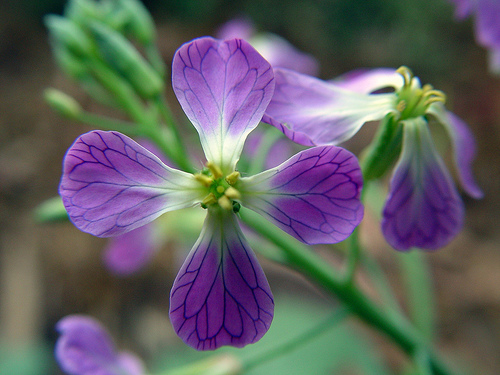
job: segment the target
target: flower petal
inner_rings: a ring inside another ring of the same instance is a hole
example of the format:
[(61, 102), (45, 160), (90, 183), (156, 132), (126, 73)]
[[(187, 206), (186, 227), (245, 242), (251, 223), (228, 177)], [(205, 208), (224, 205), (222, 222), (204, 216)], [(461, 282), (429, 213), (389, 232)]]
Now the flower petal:
[(213, 350), (225, 345), (241, 347), (259, 340), (268, 330), (273, 317), (274, 305), (272, 294), (269, 285), (262, 269), (244, 237), (233, 213), (227, 212), (213, 212), (209, 211), (201, 235), (182, 266), (173, 284), (170, 299), (170, 317), (175, 330), (185, 343), (198, 350)]
[(248, 43), (239, 39), (221, 41), (205, 36), (183, 45), (175, 54), (173, 62), (173, 89), (185, 113), (198, 131), (205, 154), (208, 160), (218, 165), (227, 173), (232, 172), (239, 158), (245, 139), (249, 132), (258, 125), (271, 98), (274, 90), (273, 72), (268, 62)]
[(477, 1), (475, 23), (476, 35), (478, 42), (484, 46), (498, 49), (500, 45), (500, 28), (498, 25), (500, 17), (500, 2), (491, 0)]
[(192, 206), (203, 199), (201, 187), (190, 174), (173, 169), (162, 163), (159, 158), (128, 137), (117, 132), (92, 131), (79, 137), (69, 149), (64, 159), (63, 174), (59, 189), (64, 205), (73, 223), (81, 230), (101, 237), (116, 236), (146, 224), (168, 211)]
[(460, 20), (465, 18), (471, 14), (473, 10), (473, 0), (449, 0), (450, 2), (455, 3), (456, 8), (455, 13), (455, 17)]
[(352, 137), (361, 127), (366, 122), (381, 119), (388, 113), (394, 110), (395, 94), (388, 94), (366, 95), (343, 89), (331, 83), (327, 82), (286, 69), (274, 68), (276, 86), (274, 95), (262, 120), (278, 128), (288, 137), (296, 142), (307, 146), (314, 145), (331, 145), (338, 144)]
[(331, 81), (330, 82), (342, 88), (360, 93), (367, 94), (386, 88), (400, 89), (404, 83), (403, 77), (394, 69), (388, 68), (381, 68), (377, 69), (372, 69), (368, 70), (360, 69), (349, 72)]
[(445, 110), (442, 105), (435, 104), (429, 107), (429, 113), (433, 114), (438, 120), (447, 130), (452, 140), (454, 155), (454, 159), (460, 181), (465, 191), (472, 197), (478, 199), (483, 197), (483, 193), (475, 181), (472, 169), (472, 163), (476, 154), (476, 146), (474, 136), (465, 122), (453, 113)]
[(115, 348), (109, 335), (99, 322), (89, 317), (81, 315), (71, 315), (62, 319), (58, 322), (56, 327), (61, 335), (57, 341), (55, 351), (56, 358), (61, 367), (65, 372), (76, 375), (96, 374), (105, 375), (140, 375), (144, 373), (144, 368), (139, 358), (132, 354), (126, 353), (127, 360), (123, 360), (124, 353), (116, 353)]
[(307, 244), (328, 243), (337, 243), (348, 237), (363, 218), (363, 206), (360, 200), (362, 185), (362, 174), (356, 157), (347, 150), (333, 146), (311, 148), (301, 152), (275, 168), (249, 178), (241, 178), (242, 204), (265, 217), (284, 231)]
[(156, 250), (156, 245), (154, 239), (154, 224), (150, 223), (111, 239), (103, 254), (103, 261), (107, 269), (112, 273), (119, 276), (128, 276), (138, 271), (150, 262)]
[(404, 134), (402, 154), (394, 171), (390, 184), (390, 191), (383, 212), (382, 229), (384, 236), (391, 246), (398, 250), (407, 250), (413, 247), (434, 250), (444, 246), (462, 229), (464, 213), (463, 204), (458, 194), (451, 178), (434, 146), (426, 122), (420, 117), (404, 122)]

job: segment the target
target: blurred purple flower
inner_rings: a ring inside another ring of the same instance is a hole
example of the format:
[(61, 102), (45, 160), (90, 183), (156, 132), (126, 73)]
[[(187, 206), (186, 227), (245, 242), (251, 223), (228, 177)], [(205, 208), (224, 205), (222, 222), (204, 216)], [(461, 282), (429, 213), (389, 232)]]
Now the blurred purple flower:
[(98, 321), (90, 317), (82, 315), (70, 315), (62, 319), (57, 323), (56, 328), (60, 334), (56, 344), (55, 353), (56, 358), (62, 370), (71, 375), (141, 375), (145, 373), (144, 367), (142, 361), (133, 354), (125, 352), (117, 352), (111, 338), (108, 333), (101, 325)]
[(475, 32), (478, 43), (489, 49), (490, 59), (490, 70), (500, 75), (500, 1), (496, 0), (448, 0), (456, 5), (456, 10), (455, 14), (458, 19), (462, 20), (474, 13), (475, 21)]
[(118, 236), (111, 238), (103, 253), (103, 262), (106, 268), (112, 273), (120, 277), (128, 276), (140, 270), (150, 262), (156, 252), (157, 246), (154, 236), (155, 227), (154, 223), (150, 223)]
[[(382, 230), (387, 241), (397, 250), (407, 250), (413, 247), (432, 250), (444, 246), (460, 231), (463, 224), (463, 204), (448, 172), (432, 141), (427, 124), (431, 116), (444, 126), (453, 142), (454, 158), (460, 181), (465, 191), (475, 199), (483, 196), (472, 175), (471, 165), (475, 155), (475, 144), (472, 134), (464, 122), (444, 108), (444, 95), (427, 84), (422, 88), (419, 81), (406, 67), (399, 70), (383, 69), (352, 73), (333, 83), (323, 81), (288, 70), (276, 68), (275, 72), (276, 90), (263, 120), (275, 126), (291, 139), (302, 145), (327, 145), (338, 144), (350, 138), (368, 121), (380, 120), (387, 115), (393, 116), (395, 126), (403, 128), (402, 151), (392, 177), (389, 194), (383, 212)], [(385, 88), (392, 88), (395, 92), (370, 94)]]
[(177, 275), (170, 295), (170, 317), (176, 333), (189, 345), (200, 350), (212, 350), (224, 345), (240, 347), (257, 341), (267, 332), (273, 317), (274, 304), (270, 287), (262, 269), (241, 231), (235, 214), (242, 205), (254, 210), (291, 235), (308, 244), (339, 242), (348, 237), (362, 219), (363, 207), (359, 199), (362, 182), (361, 172), (356, 158), (349, 151), (333, 146), (311, 148), (297, 154), (277, 167), (250, 177), (241, 177), (236, 168), (246, 137), (259, 123), (274, 92), (273, 68), (246, 41), (236, 39), (221, 41), (206, 37), (185, 44), (175, 53), (172, 70), (174, 91), (185, 113), (198, 131), (207, 162), (205, 171), (193, 175), (167, 166), (152, 153), (125, 135), (115, 132), (93, 131), (79, 137), (66, 153), (60, 191), (64, 204), (73, 223), (81, 230), (102, 237), (120, 235), (150, 222), (165, 212), (200, 205), (208, 211), (201, 234)]
[(275, 34), (267, 32), (256, 32), (253, 24), (248, 18), (237, 18), (227, 22), (221, 26), (216, 34), (217, 38), (224, 40), (235, 38), (239, 38), (247, 40), (273, 67), (282, 67), (297, 71), (301, 73), (315, 76), (318, 74), (319, 66), (315, 58), (308, 54), (302, 52), (297, 49), (290, 43), (281, 37)]

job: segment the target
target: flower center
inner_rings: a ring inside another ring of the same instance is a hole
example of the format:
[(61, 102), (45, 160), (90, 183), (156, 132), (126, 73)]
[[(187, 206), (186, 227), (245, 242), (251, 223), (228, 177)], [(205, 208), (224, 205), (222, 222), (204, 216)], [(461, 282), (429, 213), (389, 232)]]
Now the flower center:
[(241, 197), (240, 193), (234, 186), (238, 181), (240, 176), (239, 172), (235, 171), (226, 176), (224, 176), (220, 168), (211, 162), (207, 162), (206, 167), (202, 172), (194, 175), (195, 179), (201, 183), (207, 190), (207, 194), (201, 203), (201, 207), (205, 209), (211, 206), (218, 206), (224, 209), (238, 212), (241, 207), (239, 203), (235, 201)]
[(421, 87), (419, 80), (415, 77), (410, 69), (404, 66), (402, 66), (396, 71), (403, 77), (404, 83), (401, 89), (396, 92), (397, 98), (397, 103), (396, 107), (400, 114), (400, 120), (424, 116), (428, 108), (432, 103), (437, 102), (445, 103), (446, 97), (442, 91), (434, 89), (431, 85), (427, 84)]

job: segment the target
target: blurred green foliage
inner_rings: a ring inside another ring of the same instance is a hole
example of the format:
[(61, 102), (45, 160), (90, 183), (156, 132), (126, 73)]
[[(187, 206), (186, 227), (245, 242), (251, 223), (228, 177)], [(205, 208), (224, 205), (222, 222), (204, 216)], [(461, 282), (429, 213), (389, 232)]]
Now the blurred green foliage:
[[(274, 32), (289, 40), (301, 49), (312, 54), (320, 60), (323, 77), (329, 78), (355, 68), (384, 66), (397, 67), (404, 65), (410, 66), (418, 76), (436, 83), (433, 78), (446, 73), (454, 65), (466, 62), (462, 43), (474, 43), (472, 33), (466, 34), (462, 30), (470, 31), (469, 23), (457, 23), (453, 16), (453, 8), (447, 0), (410, 0), (406, 1), (388, 0), (237, 0), (144, 0), (145, 5), (150, 9), (158, 22), (177, 22), (199, 31), (200, 36), (213, 31), (222, 23), (232, 18), (243, 15), (250, 17), (259, 29)], [(50, 0), (42, 2), (34, 0), (23, 0), (9, 5), (26, 14), (40, 16), (49, 12), (61, 12), (65, 4), (64, 0)]]

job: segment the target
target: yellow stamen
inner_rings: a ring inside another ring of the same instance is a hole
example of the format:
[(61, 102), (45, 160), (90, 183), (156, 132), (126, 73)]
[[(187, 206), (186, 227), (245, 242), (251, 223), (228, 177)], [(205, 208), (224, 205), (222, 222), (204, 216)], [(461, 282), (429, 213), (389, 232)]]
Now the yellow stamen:
[(225, 178), (226, 182), (230, 185), (234, 185), (238, 180), (240, 176), (240, 174), (238, 171), (234, 171)]
[(411, 84), (411, 82), (414, 76), (412, 72), (409, 68), (405, 66), (402, 66), (396, 70), (396, 73), (400, 74), (403, 77), (404, 81), (404, 86), (410, 86)]
[(223, 175), (222, 170), (216, 165), (213, 162), (209, 161), (206, 164), (206, 166), (210, 171), (214, 179), (218, 179), (222, 177)]
[(405, 100), (401, 100), (401, 102), (400, 100), (396, 106), (396, 108), (399, 112), (403, 112), (406, 107), (407, 104)]
[(230, 186), (225, 190), (224, 195), (231, 199), (240, 199), (241, 197), (241, 195), (238, 190)]
[(217, 202), (218, 202), (219, 206), (227, 210), (232, 210), (232, 204), (230, 199), (225, 195), (223, 195), (223, 196), (219, 198)]
[(217, 199), (213, 193), (209, 193), (202, 201), (201, 204), (206, 206), (217, 203)]
[(210, 187), (214, 180), (210, 177), (200, 173), (194, 175), (194, 178), (206, 187)]

